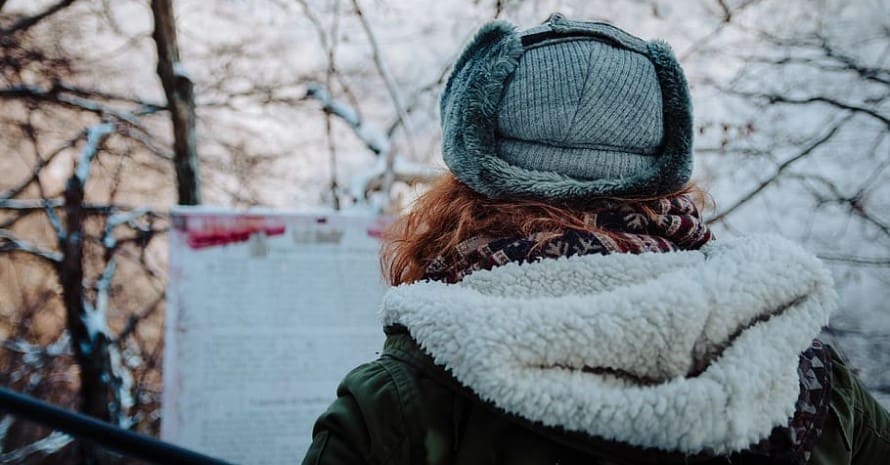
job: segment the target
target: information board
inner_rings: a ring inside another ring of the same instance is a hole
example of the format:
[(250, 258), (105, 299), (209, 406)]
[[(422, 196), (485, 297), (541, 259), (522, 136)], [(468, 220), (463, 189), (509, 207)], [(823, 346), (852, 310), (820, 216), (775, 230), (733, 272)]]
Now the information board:
[(379, 236), (386, 221), (376, 217), (341, 214), (234, 212), (193, 208), (178, 208), (172, 214), (165, 340), (162, 439), (242, 465), (278, 465), (299, 463), (310, 443), (313, 423), (335, 397), (337, 384), (351, 368), (376, 358), (383, 344), (383, 334), (375, 312), (385, 287), (378, 262)]

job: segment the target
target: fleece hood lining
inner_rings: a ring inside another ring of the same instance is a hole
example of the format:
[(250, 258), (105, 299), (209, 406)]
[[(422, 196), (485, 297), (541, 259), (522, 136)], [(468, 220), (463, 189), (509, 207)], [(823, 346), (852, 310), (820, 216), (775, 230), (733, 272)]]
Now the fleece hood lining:
[(451, 371), (457, 381), (497, 407), (532, 421), (633, 445), (687, 453), (709, 452), (726, 453), (742, 450), (767, 436), (774, 426), (784, 425), (793, 413), (798, 393), (797, 356), (823, 328), (836, 304), (831, 277), (820, 261), (798, 246), (776, 236), (755, 236), (708, 245), (700, 251), (582, 256), (506, 266), (471, 274), (458, 284), (426, 282), (392, 288), (384, 298), (381, 311), (384, 325), (402, 325), (436, 363)]

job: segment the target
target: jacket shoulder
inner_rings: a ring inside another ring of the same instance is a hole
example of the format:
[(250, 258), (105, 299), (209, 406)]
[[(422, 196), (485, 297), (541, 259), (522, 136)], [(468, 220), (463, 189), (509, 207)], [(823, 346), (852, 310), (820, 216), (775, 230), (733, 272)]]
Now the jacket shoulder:
[(818, 442), (812, 454), (811, 465), (826, 465), (845, 464), (860, 465), (882, 463), (890, 453), (890, 415), (871, 395), (845, 361), (834, 349), (829, 346), (832, 358), (832, 387), (830, 413)]
[(352, 463), (377, 464), (406, 463), (404, 457), (411, 447), (407, 444), (406, 423), (403, 414), (404, 376), (394, 372), (394, 368), (389, 361), (381, 359), (358, 366), (347, 374), (337, 388), (337, 398), (317, 420), (313, 429), (313, 442), (303, 462), (304, 465), (315, 464), (331, 465)]

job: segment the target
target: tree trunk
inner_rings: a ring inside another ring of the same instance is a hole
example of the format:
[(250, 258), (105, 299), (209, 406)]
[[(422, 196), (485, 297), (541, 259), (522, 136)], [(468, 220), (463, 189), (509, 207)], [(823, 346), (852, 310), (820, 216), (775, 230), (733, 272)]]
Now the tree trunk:
[[(104, 329), (105, 321), (97, 322), (91, 312), (84, 291), (84, 187), (88, 174), (88, 166), (80, 166), (68, 181), (64, 194), (65, 225), (64, 232), (59, 239), (63, 255), (58, 271), (66, 313), (66, 325), (70, 335), (72, 349), (80, 369), (81, 411), (98, 419), (116, 424), (121, 415), (121, 402), (117, 392), (120, 382), (113, 369), (110, 353), (112, 343)], [(113, 126), (91, 129), (80, 164), (89, 164)], [(85, 464), (107, 464), (108, 457), (92, 444), (80, 443), (80, 456)]]
[(177, 176), (178, 194), (178, 203), (182, 205), (196, 205), (201, 203), (200, 188), (199, 166), (196, 146), (195, 107), (193, 83), (181, 63), (180, 59), (172, 0), (151, 0), (151, 6), (154, 18), (153, 38), (156, 44), (158, 55), (157, 73), (164, 88), (173, 128), (174, 138), (174, 163)]

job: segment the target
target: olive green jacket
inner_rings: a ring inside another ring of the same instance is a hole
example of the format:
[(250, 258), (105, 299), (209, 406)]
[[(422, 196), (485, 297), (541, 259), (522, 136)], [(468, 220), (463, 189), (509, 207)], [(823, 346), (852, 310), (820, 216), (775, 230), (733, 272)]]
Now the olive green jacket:
[[(830, 273), (814, 255), (782, 238), (765, 234), (714, 242), (694, 251), (639, 254), (583, 255), (525, 263), (511, 263), (472, 273), (454, 285), (429, 280), (389, 289), (379, 311), (389, 333), (381, 359), (350, 372), (338, 391), (338, 399), (318, 421), (306, 464), (572, 464), (592, 464), (783, 463), (804, 456), (797, 446), (807, 448), (819, 428), (789, 429), (766, 442), (766, 449), (759, 444), (776, 426), (811, 414), (809, 406), (819, 413), (809, 424), (827, 423), (810, 458), (812, 464), (890, 464), (890, 419), (839, 359), (835, 361), (831, 393), (820, 381), (830, 357), (817, 359), (800, 358), (827, 323), (838, 302)], [(799, 368), (809, 360), (815, 379)], [(821, 402), (809, 404), (806, 397), (812, 393)], [(824, 400), (831, 395), (827, 419)]]
[[(338, 398), (318, 420), (314, 429), (312, 446), (303, 461), (303, 465), (366, 465), (450, 464), (473, 465), (512, 464), (516, 465), (561, 464), (727, 464), (727, 457), (688, 456), (638, 448), (542, 427), (499, 411), (462, 388), (439, 366), (420, 350), (408, 334), (390, 329), (381, 358), (360, 366), (347, 375), (337, 391)], [(865, 389), (841, 359), (834, 354), (831, 411), (811, 458), (811, 465), (878, 465), (890, 463), (890, 416)], [(772, 463), (761, 457), (734, 456), (731, 463), (748, 464)]]

